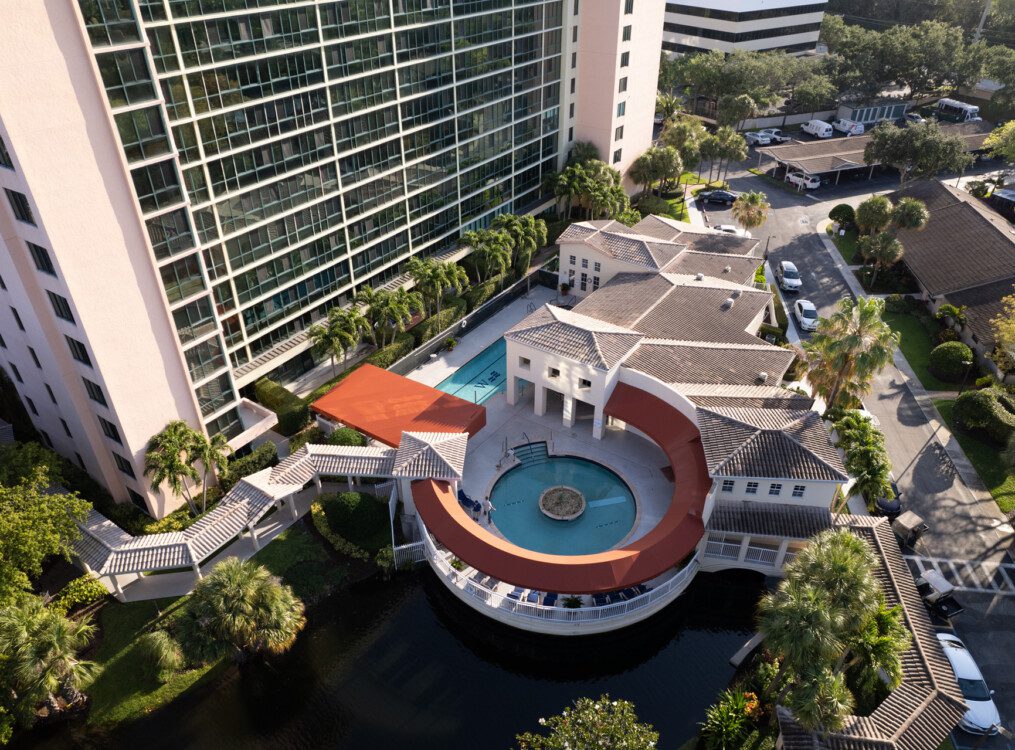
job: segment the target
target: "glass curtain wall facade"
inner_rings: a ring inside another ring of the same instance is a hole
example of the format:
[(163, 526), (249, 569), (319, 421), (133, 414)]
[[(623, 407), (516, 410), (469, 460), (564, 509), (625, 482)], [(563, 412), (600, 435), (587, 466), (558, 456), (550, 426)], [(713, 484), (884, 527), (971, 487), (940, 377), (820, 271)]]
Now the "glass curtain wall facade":
[(498, 213), (522, 212), (538, 202), (543, 177), (558, 168), (562, 0), (78, 0), (201, 410), (209, 432), (234, 436), (240, 429), (235, 372), (324, 316), (330, 307), (348, 303), (359, 286), (381, 285), (401, 274), (408, 256), (434, 254), (453, 246), (462, 231), (487, 225)]

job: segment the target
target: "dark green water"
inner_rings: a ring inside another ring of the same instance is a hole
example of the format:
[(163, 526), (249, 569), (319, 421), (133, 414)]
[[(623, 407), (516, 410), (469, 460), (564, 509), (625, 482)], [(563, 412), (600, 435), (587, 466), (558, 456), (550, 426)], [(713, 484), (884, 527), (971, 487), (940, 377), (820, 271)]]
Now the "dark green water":
[(699, 576), (682, 598), (649, 620), (615, 634), (577, 638), (535, 636), (497, 625), (452, 597), (428, 569), (385, 583), (364, 584), (313, 609), (308, 627), (289, 654), (232, 670), (216, 683), (182, 697), (171, 705), (102, 739), (75, 737), (67, 727), (49, 729), (18, 745), (36, 748), (84, 747), (250, 749), (326, 748), (370, 750), (511, 748), (516, 732), (537, 728), (537, 719), (557, 712), (574, 698), (605, 693), (635, 701), (640, 717), (661, 731), (661, 748), (677, 748), (692, 735), (706, 708), (734, 674), (727, 661), (751, 635), (754, 606), (765, 584), (759, 575), (741, 571)]

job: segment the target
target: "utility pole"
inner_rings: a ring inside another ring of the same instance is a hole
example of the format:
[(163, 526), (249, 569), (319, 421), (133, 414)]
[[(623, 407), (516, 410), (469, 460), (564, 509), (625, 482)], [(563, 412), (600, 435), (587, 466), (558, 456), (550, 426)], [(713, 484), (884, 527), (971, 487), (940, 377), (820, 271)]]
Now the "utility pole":
[(983, 12), (976, 30), (973, 37), (974, 41), (979, 41), (982, 35), (989, 13), (991, 4), (991, 0), (985, 0)]

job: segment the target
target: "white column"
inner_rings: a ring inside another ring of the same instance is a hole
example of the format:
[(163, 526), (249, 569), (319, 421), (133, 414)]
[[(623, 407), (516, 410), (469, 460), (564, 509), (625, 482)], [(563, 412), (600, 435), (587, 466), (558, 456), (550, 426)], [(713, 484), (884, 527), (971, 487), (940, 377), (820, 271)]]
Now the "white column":
[(321, 480), (319, 476), (315, 474), (313, 481), (318, 495), (321, 494), (322, 488), (322, 484)]
[(741, 545), (738, 556), (738, 562), (744, 562), (751, 537), (746, 534), (742, 540)]
[(353, 489), (353, 477), (350, 475), (347, 476), (347, 480), (348, 490), (351, 492)]
[(411, 480), (407, 478), (398, 478), (398, 489), (400, 498), (403, 504), (403, 509), (406, 514), (415, 514), (416, 512), (411, 490)]
[(774, 564), (774, 566), (777, 570), (781, 570), (784, 566), (785, 558), (788, 549), (789, 539), (783, 539), (780, 544)]
[(507, 382), (506, 399), (508, 405), (515, 405), (517, 397), (517, 379), (511, 371), (510, 366)]
[(546, 409), (546, 389), (543, 385), (535, 384), (534, 403), (534, 414), (537, 416), (544, 416)]
[(112, 575), (110, 578), (116, 596), (121, 602), (125, 600), (125, 596), (122, 588), (118, 581), (116, 576)]
[(594, 408), (593, 435), (594, 439), (602, 439), (605, 425), (608, 424), (608, 418), (604, 417), (602, 405), (597, 404)]
[(256, 533), (254, 524), (250, 524), (248, 528), (249, 533), (253, 546), (255, 550), (259, 550), (260, 548), (259, 542)]
[(192, 563), (192, 568), (196, 576), (197, 580), (202, 580), (203, 576), (198, 563)]
[(574, 426), (575, 419), (574, 415), (575, 409), (575, 400), (573, 396), (568, 395), (564, 395), (563, 400), (563, 419), (562, 417), (563, 426), (569, 428)]
[(289, 506), (291, 518), (296, 521), (298, 514), (296, 504), (296, 498), (295, 493), (288, 496), (287, 501)]

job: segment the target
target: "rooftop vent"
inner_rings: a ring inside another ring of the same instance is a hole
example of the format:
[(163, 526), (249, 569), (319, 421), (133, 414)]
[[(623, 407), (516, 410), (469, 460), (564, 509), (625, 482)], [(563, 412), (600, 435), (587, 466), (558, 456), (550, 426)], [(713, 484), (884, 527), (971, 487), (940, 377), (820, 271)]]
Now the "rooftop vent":
[(733, 268), (729, 265), (728, 265), (724, 267), (723, 272), (727, 274), (731, 273), (732, 269)]
[(704, 274), (702, 273), (697, 273), (694, 277), (696, 281), (702, 281), (704, 278)]
[(736, 299), (740, 297), (742, 293), (742, 290), (738, 289), (734, 289), (731, 293), (731, 298)]
[(758, 384), (763, 384), (767, 382), (769, 374), (763, 371), (758, 373), (757, 380)]
[(735, 299), (732, 297), (728, 297), (723, 301), (722, 305), (722, 309), (726, 310), (730, 309), (734, 305)]

